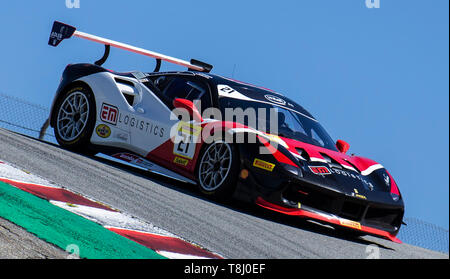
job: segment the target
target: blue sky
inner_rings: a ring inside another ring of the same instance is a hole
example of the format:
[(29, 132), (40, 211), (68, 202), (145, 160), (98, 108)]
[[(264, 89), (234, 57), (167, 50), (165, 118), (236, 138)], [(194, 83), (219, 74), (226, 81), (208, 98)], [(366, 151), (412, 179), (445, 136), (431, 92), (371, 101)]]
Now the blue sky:
[[(0, 34), (2, 38), (0, 48), (0, 92), (49, 107), (64, 67), (70, 63), (96, 61), (104, 52), (100, 45), (78, 39), (65, 40), (57, 49), (47, 45), (49, 33), (54, 19), (76, 26), (79, 30), (184, 59), (196, 58), (214, 65), (213, 73), (230, 77), (276, 90), (297, 101), (319, 119), (334, 139), (343, 139), (351, 144), (350, 152), (376, 160), (385, 166), (396, 179), (406, 203), (406, 216), (419, 218), (449, 229), (449, 87), (449, 2), (445, 0), (380, 0), (380, 9), (367, 9), (364, 0), (240, 1), (167, 1), (133, 0), (126, 1), (98, 0), (80, 0), (80, 9), (67, 9), (65, 0), (3, 1), (0, 11)], [(119, 71), (137, 70), (153, 71), (154, 60), (114, 49), (105, 67)], [(180, 67), (163, 64), (162, 70), (174, 70)]]

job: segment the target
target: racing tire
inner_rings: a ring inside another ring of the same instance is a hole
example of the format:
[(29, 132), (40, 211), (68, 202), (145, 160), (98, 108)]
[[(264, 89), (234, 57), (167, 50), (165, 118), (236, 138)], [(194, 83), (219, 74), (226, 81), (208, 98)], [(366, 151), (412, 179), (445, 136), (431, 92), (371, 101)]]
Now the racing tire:
[(85, 85), (77, 85), (64, 92), (55, 104), (54, 115), (55, 119), (54, 126), (54, 132), (57, 142), (64, 148), (74, 151), (87, 154), (92, 154), (93, 152), (90, 148), (90, 139), (94, 129), (96, 112), (95, 99), (91, 89)]
[(239, 154), (236, 146), (227, 142), (219, 140), (205, 146), (200, 154), (197, 170), (197, 177), (199, 190), (205, 195), (219, 200), (223, 200), (232, 196), (236, 188), (240, 166)]

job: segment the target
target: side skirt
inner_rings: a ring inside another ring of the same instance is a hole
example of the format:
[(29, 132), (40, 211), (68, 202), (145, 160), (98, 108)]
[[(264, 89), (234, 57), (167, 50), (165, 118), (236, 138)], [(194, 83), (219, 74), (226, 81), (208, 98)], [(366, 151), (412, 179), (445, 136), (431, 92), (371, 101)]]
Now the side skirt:
[(195, 185), (197, 184), (196, 182), (179, 174), (172, 171), (146, 159), (140, 156), (133, 153), (124, 151), (125, 152), (119, 152), (108, 154), (100, 153), (96, 155), (100, 157), (112, 161), (121, 163), (142, 169), (143, 170), (179, 181)]

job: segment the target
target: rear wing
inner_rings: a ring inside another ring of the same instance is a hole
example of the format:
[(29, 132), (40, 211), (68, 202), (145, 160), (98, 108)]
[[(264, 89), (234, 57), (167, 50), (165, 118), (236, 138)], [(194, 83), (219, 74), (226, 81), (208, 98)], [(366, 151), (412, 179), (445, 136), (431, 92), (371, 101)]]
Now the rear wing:
[(100, 66), (108, 59), (110, 47), (114, 47), (146, 56), (154, 58), (158, 61), (154, 72), (158, 72), (162, 61), (164, 61), (186, 67), (190, 70), (205, 72), (210, 72), (213, 66), (203, 62), (193, 59), (189, 62), (184, 60), (172, 57), (126, 44), (100, 37), (79, 31), (75, 27), (56, 21), (55, 21), (53, 25), (48, 44), (51, 46), (57, 47), (63, 40), (73, 37), (77, 37), (99, 43), (105, 45), (105, 52), (102, 58), (94, 63)]

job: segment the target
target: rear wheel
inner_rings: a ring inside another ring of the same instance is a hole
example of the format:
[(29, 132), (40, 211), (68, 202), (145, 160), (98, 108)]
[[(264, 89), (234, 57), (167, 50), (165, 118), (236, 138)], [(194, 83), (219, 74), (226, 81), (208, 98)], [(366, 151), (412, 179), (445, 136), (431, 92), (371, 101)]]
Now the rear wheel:
[(239, 167), (239, 158), (237, 148), (232, 144), (222, 141), (217, 141), (206, 146), (200, 156), (199, 164), (197, 170), (197, 175), (200, 191), (205, 194), (216, 198), (223, 199), (231, 196), (235, 190), (238, 177)]
[(82, 86), (80, 85), (68, 90), (59, 99), (55, 107), (55, 136), (59, 144), (64, 147), (76, 151), (89, 153), (89, 144), (95, 123), (95, 102), (94, 97), (90, 89), (86, 86)]

